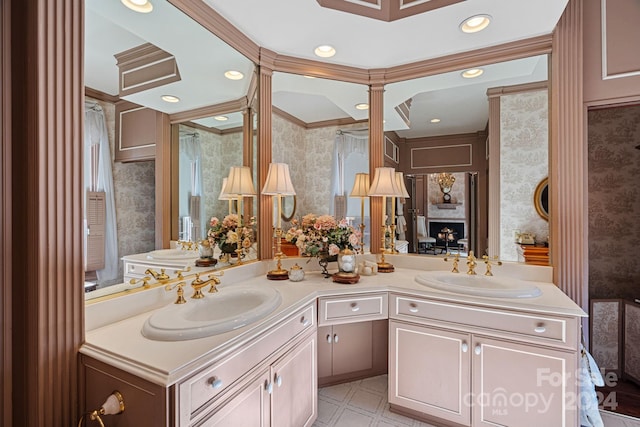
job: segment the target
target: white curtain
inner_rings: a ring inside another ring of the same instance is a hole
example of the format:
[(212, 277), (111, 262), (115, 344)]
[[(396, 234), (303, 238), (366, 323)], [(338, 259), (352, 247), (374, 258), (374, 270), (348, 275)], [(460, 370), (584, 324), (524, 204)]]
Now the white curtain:
[[(356, 173), (363, 172), (367, 173), (369, 169), (368, 158), (368, 130), (355, 130), (348, 133), (339, 131), (335, 139), (332, 162), (330, 211), (339, 216), (351, 216), (359, 219), (360, 213), (360, 199), (355, 199), (349, 201), (349, 195), (353, 186)], [(346, 203), (346, 213), (336, 212), (336, 196), (344, 196)], [(360, 223), (357, 219), (356, 223)]]
[[(84, 168), (85, 198), (87, 190), (94, 191), (103, 191), (106, 195), (105, 240), (105, 265), (104, 269), (96, 271), (99, 285), (109, 284), (119, 278), (119, 267), (117, 233), (117, 229), (112, 172), (112, 159), (104, 113), (102, 108), (98, 103), (86, 101), (85, 106), (84, 151)], [(85, 236), (86, 234), (86, 210), (85, 213)]]
[[(205, 236), (205, 232), (208, 221), (204, 216), (205, 210), (205, 206), (202, 188), (202, 149), (199, 134), (195, 132), (180, 134), (179, 155), (179, 167), (180, 193), (179, 212), (181, 217), (187, 216), (191, 218), (192, 229), (184, 236), (188, 240), (195, 241), (200, 240)], [(199, 196), (200, 202), (195, 206), (200, 211), (196, 213), (190, 211), (195, 207), (190, 202), (191, 196)]]

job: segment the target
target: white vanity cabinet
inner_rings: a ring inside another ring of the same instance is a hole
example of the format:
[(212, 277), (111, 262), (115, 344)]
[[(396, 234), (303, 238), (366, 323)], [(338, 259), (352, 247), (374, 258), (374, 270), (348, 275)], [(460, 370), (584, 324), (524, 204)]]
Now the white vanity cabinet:
[(317, 415), (317, 393), (315, 361), (316, 343), (315, 332), (307, 335), (301, 342), (271, 365), (260, 369), (257, 376), (233, 389), (229, 392), (230, 398), (214, 406), (215, 409), (204, 417), (202, 422), (195, 425), (206, 427), (251, 426), (260, 427), (278, 426), (289, 427), (306, 427), (313, 423)]
[(175, 424), (181, 426), (201, 426), (232, 425), (229, 420), (244, 419), (243, 423), (236, 425), (256, 425), (294, 427), (309, 425), (315, 420), (317, 411), (317, 394), (316, 337), (315, 307), (310, 305), (288, 317), (238, 350), (221, 358), (219, 362), (196, 373), (175, 387), (178, 418)]
[(431, 420), (448, 422), (466, 426), (492, 426), (499, 425), (524, 427), (546, 425), (576, 427), (578, 422), (577, 411), (578, 381), (576, 377), (578, 362), (579, 323), (577, 318), (557, 316), (443, 302), (403, 294), (390, 294), (389, 400), (394, 410)]
[(388, 296), (386, 292), (379, 292), (318, 298), (319, 325), (318, 330), (318, 382), (320, 386), (349, 381), (353, 379), (382, 374), (387, 372), (388, 314)]

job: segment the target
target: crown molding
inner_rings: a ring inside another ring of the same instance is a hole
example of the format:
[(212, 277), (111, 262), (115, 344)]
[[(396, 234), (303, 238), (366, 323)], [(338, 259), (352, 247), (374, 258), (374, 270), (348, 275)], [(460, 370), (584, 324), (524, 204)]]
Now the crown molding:
[(246, 97), (243, 97), (236, 100), (209, 106), (202, 107), (168, 115), (171, 124), (175, 124), (200, 118), (223, 114), (245, 110), (248, 106), (248, 101)]
[(108, 102), (114, 104), (122, 100), (116, 95), (111, 95), (101, 91), (85, 86), (84, 90), (85, 92), (85, 96), (101, 101)]
[(503, 86), (491, 88), (487, 89), (487, 95), (489, 98), (494, 97), (499, 97), (505, 95), (541, 90), (548, 90), (548, 81), (541, 81), (539, 82), (535, 82), (523, 84), (514, 85), (510, 86)]

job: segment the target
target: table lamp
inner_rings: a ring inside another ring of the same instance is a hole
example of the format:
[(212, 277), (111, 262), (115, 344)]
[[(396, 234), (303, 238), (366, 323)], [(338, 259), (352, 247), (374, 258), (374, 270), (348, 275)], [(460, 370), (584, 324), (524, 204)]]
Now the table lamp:
[(242, 230), (244, 226), (243, 215), (243, 201), (244, 197), (256, 197), (256, 191), (253, 182), (251, 169), (247, 166), (240, 166), (238, 167), (231, 167), (227, 181), (227, 185), (223, 189), (223, 193), (237, 197), (238, 201), (238, 205), (237, 209), (238, 215), (238, 228), (237, 226), (238, 239), (236, 252), (238, 256), (238, 264), (242, 263), (241, 259), (243, 250), (242, 247), (243, 243), (242, 234), (243, 236)]
[(385, 261), (386, 243), (385, 239), (386, 229), (386, 197), (396, 197), (402, 194), (400, 189), (398, 188), (395, 176), (395, 169), (387, 167), (376, 168), (374, 177), (370, 187), (369, 197), (382, 197), (382, 203), (381, 248), (381, 260), (378, 264), (378, 272), (394, 272), (394, 266)]
[(264, 195), (277, 196), (277, 226), (275, 230), (276, 246), (276, 250), (275, 257), (277, 261), (276, 269), (272, 270), (267, 273), (267, 278), (271, 280), (283, 280), (288, 278), (288, 272), (282, 268), (281, 259), (283, 255), (281, 251), (282, 225), (281, 226), (282, 204), (282, 195), (297, 195), (291, 181), (288, 164), (282, 163), (270, 163), (268, 173), (263, 190), (260, 192)]
[(227, 200), (228, 202), (228, 213), (231, 214), (232, 212), (232, 203), (235, 198), (233, 195), (225, 193), (225, 188), (227, 184), (229, 178), (225, 177), (222, 182), (221, 191), (219, 195), (218, 200)]
[(357, 173), (355, 177), (354, 184), (349, 197), (360, 197), (361, 201), (361, 222), (359, 226), (361, 234), (361, 248), (364, 253), (364, 236), (365, 224), (364, 217), (365, 198), (369, 197), (370, 182), (368, 173)]

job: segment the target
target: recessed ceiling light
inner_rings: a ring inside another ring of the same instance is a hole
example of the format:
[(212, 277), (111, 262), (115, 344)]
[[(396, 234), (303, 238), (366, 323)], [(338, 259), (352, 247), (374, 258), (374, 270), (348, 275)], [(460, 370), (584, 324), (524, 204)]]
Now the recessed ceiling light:
[(437, 118), (434, 118), (429, 121), (432, 123), (437, 123), (441, 122), (441, 119)]
[(369, 105), (366, 103), (360, 103), (355, 105), (355, 108), (359, 110), (365, 110), (369, 109)]
[(224, 74), (225, 77), (231, 80), (240, 80), (245, 76), (241, 72), (233, 70), (228, 70), (230, 71), (226, 71)]
[(180, 98), (176, 96), (170, 95), (165, 95), (161, 96), (161, 98), (163, 101), (171, 103), (176, 103), (180, 101)]
[(470, 69), (465, 71), (461, 73), (462, 77), (467, 78), (474, 78), (478, 77), (483, 74), (484, 70), (480, 68), (473, 68), (475, 69)]
[(489, 25), (491, 20), (491, 16), (482, 14), (483, 15), (475, 15), (466, 19), (460, 24), (460, 28), (462, 32), (469, 33), (473, 33), (481, 31)]
[(228, 119), (228, 117), (226, 116), (214, 116), (214, 119), (218, 121), (227, 121)]
[(137, 12), (142, 13), (148, 13), (153, 10), (153, 6), (149, 0), (121, 0), (122, 4), (128, 8)]
[(318, 57), (328, 58), (333, 56), (337, 53), (336, 52), (335, 48), (329, 45), (322, 45), (317, 47), (314, 51), (315, 55), (320, 56)]

